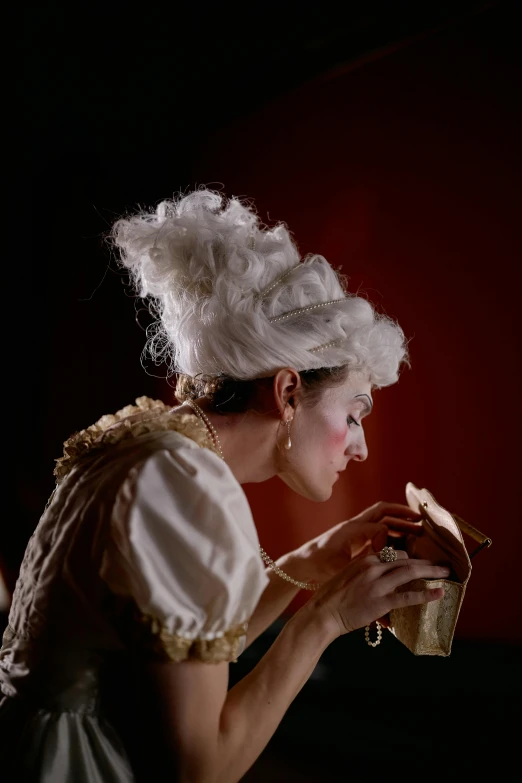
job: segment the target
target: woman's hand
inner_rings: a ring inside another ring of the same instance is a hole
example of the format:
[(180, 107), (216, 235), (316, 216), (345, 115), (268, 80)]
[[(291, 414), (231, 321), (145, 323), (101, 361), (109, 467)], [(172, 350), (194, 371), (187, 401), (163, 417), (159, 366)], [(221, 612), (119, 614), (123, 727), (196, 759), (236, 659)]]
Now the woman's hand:
[(389, 537), (398, 539), (418, 535), (423, 530), (418, 521), (422, 517), (406, 505), (380, 501), (351, 519), (342, 522), (285, 556), (292, 574), (298, 574), (298, 578), (321, 583), (330, 579), (354, 559), (362, 554), (379, 551), (386, 545)]
[(341, 635), (370, 624), (386, 615), (393, 609), (438, 600), (444, 596), (444, 588), (440, 587), (419, 591), (397, 589), (416, 579), (444, 579), (451, 573), (447, 567), (435, 565), (430, 561), (409, 559), (406, 552), (398, 551), (396, 561), (384, 564), (376, 554), (359, 556), (319, 589), (302, 609), (306, 611), (319, 612), (327, 622), (331, 622)]

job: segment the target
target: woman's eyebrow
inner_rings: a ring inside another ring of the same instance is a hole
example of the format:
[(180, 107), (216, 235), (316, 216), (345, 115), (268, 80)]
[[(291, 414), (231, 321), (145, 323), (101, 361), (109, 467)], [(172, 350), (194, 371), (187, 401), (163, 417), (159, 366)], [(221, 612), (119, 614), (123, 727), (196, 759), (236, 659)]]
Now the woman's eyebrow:
[(360, 397), (366, 397), (368, 401), (369, 402), (363, 401), (363, 404), (367, 412), (370, 413), (373, 407), (373, 402), (369, 396), (370, 395), (364, 394), (354, 395), (354, 399), (356, 399)]

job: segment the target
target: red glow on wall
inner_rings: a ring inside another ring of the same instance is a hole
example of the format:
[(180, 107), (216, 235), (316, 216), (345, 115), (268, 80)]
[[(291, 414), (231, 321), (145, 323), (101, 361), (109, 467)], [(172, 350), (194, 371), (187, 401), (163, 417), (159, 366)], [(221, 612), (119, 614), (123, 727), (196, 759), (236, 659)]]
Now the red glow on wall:
[(500, 51), (496, 58), (472, 29), (445, 32), (352, 71), (304, 87), (224, 129), (202, 148), (193, 181), (223, 183), (226, 194), (252, 196), (264, 221), (286, 220), (304, 253), (318, 251), (350, 278), (350, 290), (359, 291), (399, 321), (410, 340), (412, 370), (405, 370), (397, 385), (375, 393), (375, 410), (365, 423), (370, 456), (364, 464), (351, 463), (326, 504), (315, 504), (297, 496), (276, 479), (264, 485), (246, 485), (263, 546), (275, 557), (378, 500), (403, 501), (407, 481), (429, 489), (442, 504), (493, 538), (493, 547), (477, 556), (458, 626), (460, 636), (506, 640), (522, 637), (512, 617), (522, 598), (518, 561), (521, 540), (520, 443), (520, 350), (517, 324), (520, 293), (520, 176), (515, 163), (520, 141), (509, 62)]

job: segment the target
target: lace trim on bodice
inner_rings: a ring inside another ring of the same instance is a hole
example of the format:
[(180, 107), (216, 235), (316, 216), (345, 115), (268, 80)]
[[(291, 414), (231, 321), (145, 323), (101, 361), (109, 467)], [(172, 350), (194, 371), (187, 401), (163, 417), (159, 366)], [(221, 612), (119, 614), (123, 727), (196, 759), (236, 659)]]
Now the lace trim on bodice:
[(128, 405), (115, 413), (102, 416), (96, 423), (72, 435), (64, 444), (64, 455), (57, 459), (54, 472), (58, 485), (78, 463), (94, 452), (100, 452), (123, 440), (139, 436), (150, 432), (171, 430), (176, 431), (188, 437), (201, 446), (217, 452), (204, 424), (192, 413), (176, 411), (161, 401), (142, 396), (136, 399), (136, 405)]

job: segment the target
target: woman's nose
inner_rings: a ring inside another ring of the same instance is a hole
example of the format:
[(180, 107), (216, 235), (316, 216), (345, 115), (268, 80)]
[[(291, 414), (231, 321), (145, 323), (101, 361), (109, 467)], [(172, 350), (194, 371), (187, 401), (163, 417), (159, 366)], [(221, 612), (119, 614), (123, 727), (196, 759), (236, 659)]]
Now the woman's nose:
[(357, 461), (363, 461), (367, 459), (368, 455), (368, 450), (365, 438), (363, 432), (360, 438), (358, 438), (356, 442), (351, 445), (350, 452), (351, 458)]

